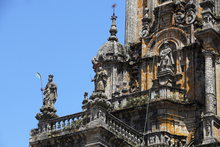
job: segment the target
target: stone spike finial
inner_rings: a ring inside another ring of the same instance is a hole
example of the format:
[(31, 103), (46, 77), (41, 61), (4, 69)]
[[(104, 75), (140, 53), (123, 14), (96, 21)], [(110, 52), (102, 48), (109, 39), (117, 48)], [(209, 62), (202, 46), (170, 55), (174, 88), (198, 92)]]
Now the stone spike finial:
[(116, 4), (115, 4), (112, 6), (113, 10), (113, 14), (111, 18), (112, 22), (112, 24), (109, 32), (110, 32), (111, 35), (110, 36), (108, 39), (110, 41), (118, 41), (118, 39), (116, 35), (117, 33), (117, 29), (116, 22), (117, 16), (115, 14), (115, 10)]

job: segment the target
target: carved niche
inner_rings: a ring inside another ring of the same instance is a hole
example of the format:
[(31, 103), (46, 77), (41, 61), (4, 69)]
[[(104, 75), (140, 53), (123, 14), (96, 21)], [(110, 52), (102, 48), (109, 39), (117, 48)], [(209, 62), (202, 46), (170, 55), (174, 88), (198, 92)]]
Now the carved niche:
[(159, 50), (160, 62), (159, 61), (158, 72), (159, 84), (161, 85), (172, 86), (173, 80), (173, 78), (175, 74), (175, 69), (176, 67), (174, 58), (173, 54), (173, 50), (177, 47), (174, 46), (176, 45), (170, 42), (166, 41), (161, 45), (161, 46)]

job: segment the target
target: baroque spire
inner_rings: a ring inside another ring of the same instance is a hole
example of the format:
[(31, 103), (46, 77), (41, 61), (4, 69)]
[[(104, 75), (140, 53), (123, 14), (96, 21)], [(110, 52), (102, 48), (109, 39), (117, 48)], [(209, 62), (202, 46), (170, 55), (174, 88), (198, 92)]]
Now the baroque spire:
[(117, 30), (116, 22), (117, 16), (115, 14), (115, 10), (116, 4), (113, 4), (112, 9), (113, 7), (113, 14), (111, 18), (112, 22), (112, 23), (111, 27), (109, 31), (110, 33), (110, 38), (109, 36), (108, 41), (118, 41), (118, 39), (116, 35), (118, 31)]

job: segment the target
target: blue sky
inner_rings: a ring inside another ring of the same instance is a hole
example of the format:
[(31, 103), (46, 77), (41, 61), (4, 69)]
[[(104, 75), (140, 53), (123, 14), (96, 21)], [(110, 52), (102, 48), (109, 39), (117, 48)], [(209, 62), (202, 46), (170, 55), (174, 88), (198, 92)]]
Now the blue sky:
[(0, 79), (0, 98), (1, 102), (0, 113), (1, 118), (0, 125), (0, 147), (28, 147), (29, 129), (37, 127), (37, 121), (35, 118), (36, 113), (38, 113), (42, 103), (39, 80), (33, 75), (39, 71), (43, 77), (43, 84), (46, 84), (48, 74), (54, 74), (54, 80), (58, 87), (58, 99), (55, 106), (59, 116), (75, 113), (81, 111), (81, 104), (84, 92), (88, 91), (90, 95), (93, 90), (93, 83), (91, 83), (91, 79), (94, 75), (91, 62), (92, 57), (96, 55), (100, 46), (106, 42), (109, 35), (109, 29), (111, 24), (110, 17), (112, 14), (111, 4), (117, 3), (116, 13), (118, 17), (117, 23), (119, 32), (118, 35), (120, 42), (124, 43), (125, 9), (125, 0), (33, 0), (0, 0)]

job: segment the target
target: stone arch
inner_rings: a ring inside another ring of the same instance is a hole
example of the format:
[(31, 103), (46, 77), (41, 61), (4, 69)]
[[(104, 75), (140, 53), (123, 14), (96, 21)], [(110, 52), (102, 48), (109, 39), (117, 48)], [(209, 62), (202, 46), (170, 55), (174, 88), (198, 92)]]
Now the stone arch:
[(172, 27), (167, 29), (162, 30), (159, 32), (155, 33), (150, 41), (147, 45), (147, 49), (148, 48), (150, 52), (153, 52), (159, 55), (159, 49), (164, 42), (166, 41), (174, 43), (176, 46), (177, 51), (179, 49), (180, 49), (185, 46), (189, 44), (189, 39), (188, 37), (189, 35), (181, 29), (176, 27)]

